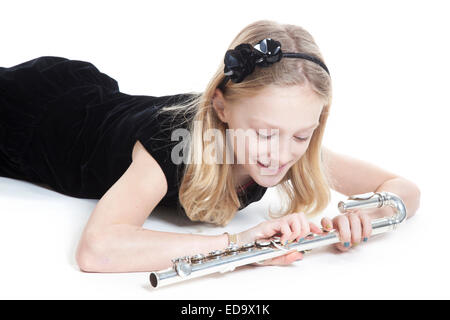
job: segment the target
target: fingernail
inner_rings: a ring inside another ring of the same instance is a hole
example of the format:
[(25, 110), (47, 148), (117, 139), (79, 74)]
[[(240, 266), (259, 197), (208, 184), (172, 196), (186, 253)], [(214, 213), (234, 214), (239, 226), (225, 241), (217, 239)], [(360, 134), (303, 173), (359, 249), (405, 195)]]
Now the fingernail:
[(350, 246), (350, 242), (345, 242), (344, 245), (344, 247), (349, 247)]
[(287, 239), (284, 244), (285, 245), (287, 245), (288, 241)]
[(297, 241), (300, 242), (301, 242), (305, 239), (303, 238), (301, 238)]
[(363, 241), (366, 242), (368, 241), (368, 238), (366, 237), (364, 237)]
[(327, 230), (328, 229), (331, 229), (333, 227), (330, 225), (326, 225)]
[(355, 247), (360, 243), (355, 243), (354, 242), (353, 247)]

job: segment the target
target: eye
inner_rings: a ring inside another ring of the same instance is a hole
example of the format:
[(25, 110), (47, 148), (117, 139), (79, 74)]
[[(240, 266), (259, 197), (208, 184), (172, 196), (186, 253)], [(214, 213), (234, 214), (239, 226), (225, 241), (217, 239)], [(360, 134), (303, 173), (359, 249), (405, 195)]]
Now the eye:
[(295, 136), (296, 137), (293, 137), (299, 141), (303, 142), (308, 140), (309, 138), (310, 137), (306, 137), (304, 138)]
[(263, 138), (264, 139), (269, 139), (273, 136), (275, 135), (266, 136), (268, 135), (263, 135), (258, 132), (258, 130), (255, 130), (255, 131), (259, 137)]

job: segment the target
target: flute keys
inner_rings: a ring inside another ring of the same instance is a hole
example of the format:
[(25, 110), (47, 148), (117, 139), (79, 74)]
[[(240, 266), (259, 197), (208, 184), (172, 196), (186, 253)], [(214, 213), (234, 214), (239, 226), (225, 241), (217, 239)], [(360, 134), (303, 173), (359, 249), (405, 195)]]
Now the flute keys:
[(259, 247), (266, 247), (270, 245), (271, 244), (270, 240), (269, 240), (260, 239), (256, 240), (256, 245)]
[(192, 263), (197, 264), (202, 263), (202, 261), (205, 257), (205, 255), (201, 254), (198, 254), (191, 256), (190, 259)]
[(225, 252), (222, 250), (215, 250), (211, 252), (210, 251), (209, 255), (214, 256), (223, 254)]
[(238, 253), (239, 249), (240, 248), (236, 245), (231, 245), (226, 248), (226, 252), (231, 255), (236, 255)]
[(177, 263), (178, 262), (188, 262), (189, 264), (190, 260), (190, 257), (188, 256), (181, 256), (183, 257), (178, 257), (171, 260), (173, 264)]
[(227, 251), (231, 251), (233, 252), (238, 250), (239, 248), (239, 246), (235, 245), (231, 245), (226, 248)]
[(220, 255), (224, 254), (225, 251), (223, 250), (215, 250), (211, 252), (208, 255), (208, 257), (213, 258), (219, 258), (220, 256)]
[(273, 237), (272, 236), (272, 241), (276, 243), (276, 244), (280, 244), (281, 242), (281, 238), (277, 236)]
[(306, 238), (304, 239), (310, 240), (314, 238), (314, 233), (310, 232), (312, 233), (310, 233), (304, 237)]
[(177, 261), (174, 266), (175, 270), (180, 277), (185, 277), (190, 275), (192, 271), (192, 267), (191, 264), (184, 261)]
[(252, 242), (244, 244), (241, 248), (241, 250), (247, 251), (251, 251), (253, 248), (255, 244), (255, 242)]

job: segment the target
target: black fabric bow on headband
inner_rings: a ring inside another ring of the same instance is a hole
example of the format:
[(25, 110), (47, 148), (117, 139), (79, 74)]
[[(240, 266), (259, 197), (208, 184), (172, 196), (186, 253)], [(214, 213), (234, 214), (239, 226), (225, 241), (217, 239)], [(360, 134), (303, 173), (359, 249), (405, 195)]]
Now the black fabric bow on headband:
[(257, 65), (260, 67), (268, 67), (274, 63), (279, 61), (283, 58), (299, 58), (308, 60), (318, 64), (329, 74), (330, 74), (328, 69), (324, 63), (315, 57), (302, 53), (285, 53), (281, 51), (281, 42), (269, 38), (265, 38), (257, 43), (255, 46), (247, 43), (240, 44), (233, 49), (228, 50), (225, 55), (224, 60), (225, 65), (224, 70), (225, 77), (219, 86), (220, 88), (224, 88), (230, 78), (233, 83), (238, 83), (243, 81), (245, 77), (252, 73)]

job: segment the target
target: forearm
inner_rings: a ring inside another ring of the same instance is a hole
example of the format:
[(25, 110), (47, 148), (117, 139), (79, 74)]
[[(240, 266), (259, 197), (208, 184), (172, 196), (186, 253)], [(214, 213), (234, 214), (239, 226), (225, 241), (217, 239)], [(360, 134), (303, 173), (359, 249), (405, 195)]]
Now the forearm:
[[(379, 192), (384, 191), (391, 192), (395, 194), (401, 198), (405, 205), (407, 212), (407, 218), (409, 218), (415, 214), (418, 209), (420, 205), (420, 191), (418, 187), (413, 183), (405, 179), (401, 178), (396, 178), (388, 180), (378, 187), (374, 192)], [(393, 212), (392, 208), (388, 206), (384, 206), (380, 208), (368, 209), (364, 209), (365, 212), (368, 212), (372, 219), (376, 219), (389, 216), (392, 216)]]
[(83, 271), (102, 272), (125, 272), (152, 271), (166, 268), (172, 265), (171, 259), (187, 255), (192, 255), (200, 253), (206, 254), (214, 250), (226, 248), (228, 244), (228, 238), (225, 234), (215, 235), (199, 235), (157, 231), (145, 229), (139, 227), (128, 225), (114, 225), (107, 228), (95, 236), (93, 236), (85, 243), (80, 243), (77, 254), (80, 267)]

